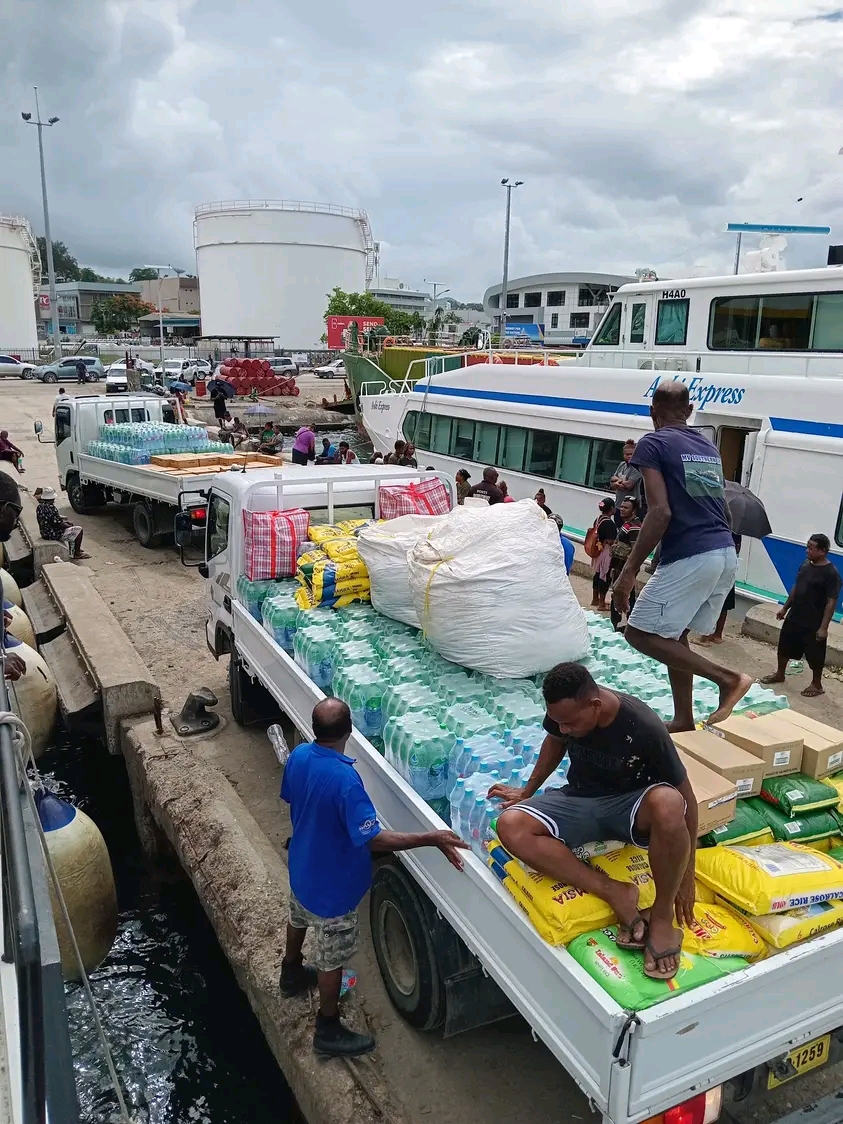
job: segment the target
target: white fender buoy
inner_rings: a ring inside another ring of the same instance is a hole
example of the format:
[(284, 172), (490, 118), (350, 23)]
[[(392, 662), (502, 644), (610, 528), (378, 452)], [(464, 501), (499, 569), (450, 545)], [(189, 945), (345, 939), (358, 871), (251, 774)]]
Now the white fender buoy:
[(10, 601), (19, 608), (23, 608), (23, 602), (20, 588), (15, 580), (8, 571), (4, 569), (0, 569), (0, 580), (2, 580), (2, 591), (3, 599)]
[[(39, 816), (85, 970), (89, 973), (99, 966), (109, 953), (117, 931), (117, 900), (112, 868), (106, 844), (97, 826), (83, 811), (42, 789), (34, 794)], [(49, 886), (64, 980), (78, 980), (81, 973), (50, 878)]]
[(57, 690), (55, 682), (46, 663), (35, 649), (7, 634), (6, 645), (9, 650), (23, 659), (26, 664), (26, 673), (19, 679), (10, 683), (9, 688), (13, 710), (25, 724), (31, 737), (33, 756), (37, 758), (44, 754), (52, 739), (57, 710)]
[(12, 602), (4, 599), (3, 604), (3, 610), (11, 615), (12, 621), (7, 630), (12, 636), (36, 650), (36, 639), (33, 627), (26, 613)]

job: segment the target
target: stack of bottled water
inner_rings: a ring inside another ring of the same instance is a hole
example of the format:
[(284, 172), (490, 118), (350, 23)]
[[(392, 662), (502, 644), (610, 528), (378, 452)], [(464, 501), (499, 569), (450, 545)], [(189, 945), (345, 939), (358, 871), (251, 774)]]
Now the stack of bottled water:
[(287, 588), (265, 598), (261, 605), (261, 618), (264, 629), (271, 635), (282, 648), (289, 652), (293, 652), (299, 609), (295, 596), (298, 583), (290, 582), (285, 584)]
[(107, 459), (120, 460), (124, 463), (150, 463), (129, 461), (115, 455), (108, 455), (99, 451), (105, 446), (140, 450), (147, 456), (182, 453), (197, 453), (232, 452), (230, 446), (217, 442), (210, 442), (207, 431), (201, 426), (180, 425), (160, 422), (133, 422), (101, 425), (99, 429), (99, 441), (89, 442), (88, 452), (95, 456), (103, 456)]

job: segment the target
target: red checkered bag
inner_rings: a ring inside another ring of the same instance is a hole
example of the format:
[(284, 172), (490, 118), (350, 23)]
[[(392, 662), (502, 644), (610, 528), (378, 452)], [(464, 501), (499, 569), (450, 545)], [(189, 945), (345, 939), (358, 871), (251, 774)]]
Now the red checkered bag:
[(244, 511), (245, 575), (249, 581), (270, 580), (295, 576), (298, 544), (307, 538), (311, 513), (303, 509), (293, 508), (288, 510), (266, 511)]
[(411, 514), (432, 515), (445, 515), (452, 509), (448, 491), (443, 483), (436, 477), (429, 477), (418, 483), (395, 485), (384, 485), (379, 488), (380, 518), (389, 519)]

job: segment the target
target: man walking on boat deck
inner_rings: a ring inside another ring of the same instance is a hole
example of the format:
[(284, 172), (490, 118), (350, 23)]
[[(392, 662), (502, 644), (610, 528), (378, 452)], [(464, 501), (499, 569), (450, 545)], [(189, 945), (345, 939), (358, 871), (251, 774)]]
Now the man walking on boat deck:
[[(372, 855), (430, 846), (437, 847), (458, 870), (463, 868), (458, 851), (468, 846), (451, 830), (401, 834), (383, 830), (352, 759), (343, 753), (352, 731), (351, 712), (343, 701), (329, 697), (317, 704), (312, 713), (313, 742), (297, 746), (286, 763), (280, 797), (290, 804), (293, 833), (289, 848), (290, 914), (280, 980), (281, 995), (288, 998), (318, 986), (320, 999), (313, 1042), (315, 1052), (328, 1056), (357, 1056), (371, 1051), (376, 1046), (373, 1036), (352, 1031), (341, 1022), (338, 1007), (344, 966), (356, 950), (358, 941), (358, 906), (372, 882)], [(315, 947), (311, 967), (303, 962), (302, 949), (308, 928), (313, 929)]]
[(655, 431), (640, 438), (630, 463), (642, 473), (648, 511), (631, 554), (614, 585), (613, 600), (619, 612), (628, 612), (629, 600), (640, 567), (658, 544), (662, 544), (659, 568), (642, 590), (628, 619), (625, 638), (636, 649), (668, 666), (674, 704), (674, 720), (667, 725), (670, 732), (694, 729), (693, 678), (695, 674), (714, 682), (720, 690), (720, 704), (708, 720), (715, 723), (726, 718), (753, 683), (750, 676), (719, 666), (688, 647), (689, 630), (711, 634), (736, 576), (737, 560), (725, 499), (723, 473), (718, 448), (699, 431), (687, 425), (692, 412), (687, 385), (677, 380), (661, 382), (653, 393), (650, 411)]

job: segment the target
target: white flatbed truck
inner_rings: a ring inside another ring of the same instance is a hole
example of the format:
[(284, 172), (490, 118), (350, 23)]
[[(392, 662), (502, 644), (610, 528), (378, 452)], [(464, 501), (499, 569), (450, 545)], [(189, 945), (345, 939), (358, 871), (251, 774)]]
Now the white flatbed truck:
[[(402, 853), (378, 866), (370, 896), (371, 929), (376, 955), (391, 1000), (405, 1019), (422, 1030), (443, 1027), (447, 1035), (519, 1012), (580, 1087), (605, 1123), (635, 1124), (655, 1117), (667, 1124), (710, 1124), (741, 1102), (764, 1096), (769, 1086), (817, 1065), (843, 1059), (843, 928), (812, 939), (722, 979), (635, 1013), (623, 1010), (564, 950), (546, 944), (488, 868), (472, 853), (466, 853), (464, 872), (458, 872), (433, 848)], [(314, 521), (377, 515), (377, 485), (420, 478), (412, 469), (372, 467), (323, 472), (311, 467), (218, 476), (209, 488), (205, 554), (200, 566), (211, 587), (206, 639), (216, 658), (229, 652), (232, 711), (236, 722), (265, 719), (279, 709), (309, 738), (311, 710), (325, 695), (236, 599), (235, 583), (244, 566), (243, 511), (302, 506), (312, 510)], [(442, 829), (441, 820), (356, 729), (348, 747), (385, 828), (405, 833)], [(808, 1113), (813, 1124), (838, 1124), (843, 1118), (843, 1093), (822, 1100)], [(187, 546), (189, 525), (181, 515), (176, 522), (176, 541)]]

